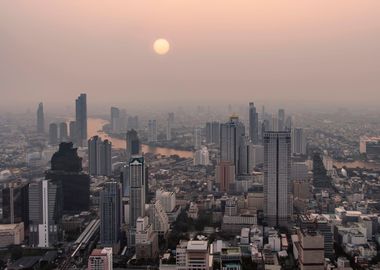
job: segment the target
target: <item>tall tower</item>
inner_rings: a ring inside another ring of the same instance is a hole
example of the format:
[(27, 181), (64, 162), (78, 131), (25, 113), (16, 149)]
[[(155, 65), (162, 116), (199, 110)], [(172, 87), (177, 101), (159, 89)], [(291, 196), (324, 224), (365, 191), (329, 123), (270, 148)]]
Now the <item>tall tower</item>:
[(166, 133), (167, 137), (167, 141), (170, 141), (172, 138), (172, 130), (174, 122), (174, 113), (170, 113), (168, 114), (167, 123), (167, 131)]
[(290, 132), (283, 132), (265, 132), (264, 137), (264, 214), (267, 220), (269, 226), (287, 226), (292, 216), (293, 207), (292, 202), (291, 177), (291, 137)]
[(195, 150), (197, 150), (201, 148), (202, 139), (201, 134), (201, 129), (199, 128), (195, 128), (194, 131), (194, 146)]
[(137, 218), (145, 216), (145, 184), (146, 186), (145, 179), (145, 164), (143, 156), (135, 156), (130, 159), (129, 166), (129, 172), (130, 194), (130, 218), (129, 220), (132, 228), (135, 228)]
[(258, 118), (258, 114), (255, 106), (253, 102), (250, 102), (249, 105), (249, 133), (250, 139), (253, 144), (258, 144), (259, 142), (259, 136), (258, 131), (259, 133), (259, 129), (258, 124), (259, 126)]
[(292, 134), (292, 153), (296, 155), (306, 155), (306, 141), (303, 130), (302, 128), (294, 128)]
[(98, 136), (94, 136), (88, 140), (88, 148), (89, 170), (89, 174), (97, 176), (100, 175), (106, 176), (110, 176), (112, 172), (112, 164), (111, 160), (112, 144), (110, 141), (106, 140), (102, 141), (102, 139)]
[(67, 141), (68, 137), (68, 130), (67, 123), (65, 122), (61, 122), (59, 125), (59, 138), (60, 142), (62, 142)]
[(49, 126), (49, 143), (50, 145), (54, 145), (58, 144), (58, 125), (55, 123), (51, 123)]
[(59, 223), (62, 216), (59, 194), (59, 187), (50, 180), (41, 180), (43, 181), (29, 184), (29, 220), (30, 242), (30, 246), (41, 247), (49, 247), (58, 242), (59, 230)]
[(277, 130), (280, 131), (285, 131), (285, 110), (283, 109), (279, 109), (278, 114), (278, 119), (277, 117), (278, 121), (278, 126)]
[(148, 142), (157, 142), (157, 124), (156, 120), (149, 120), (148, 125)]
[(87, 99), (86, 94), (82, 93), (76, 100), (76, 142), (78, 146), (84, 146), (87, 139)]
[(220, 123), (215, 121), (213, 122), (207, 122), (206, 125), (206, 142), (208, 143), (212, 143), (218, 146), (219, 146), (220, 142)]
[(126, 135), (126, 159), (128, 163), (130, 159), (130, 158), (135, 155), (139, 155), (141, 150), (140, 141), (136, 130), (132, 129), (133, 130), (128, 131)]
[(120, 239), (121, 221), (120, 209), (121, 205), (120, 196), (121, 196), (121, 192), (119, 183), (113, 181), (111, 182), (106, 182), (103, 189), (100, 194), (100, 241), (103, 246), (117, 248)]
[(114, 133), (119, 133), (120, 131), (121, 126), (120, 119), (120, 111), (119, 109), (115, 107), (111, 107), (111, 131)]
[(218, 186), (220, 192), (227, 192), (227, 193), (231, 192), (235, 190), (235, 167), (233, 163), (229, 161), (221, 161), (216, 167), (216, 172), (215, 170), (216, 178), (216, 182)]
[(43, 106), (43, 102), (39, 103), (37, 111), (37, 132), (41, 134), (43, 134), (45, 131), (44, 111)]
[(231, 161), (235, 165), (235, 169), (236, 173), (238, 172), (239, 158), (239, 149), (241, 141), (244, 137), (245, 132), (245, 128), (243, 124), (239, 120), (238, 116), (231, 116), (229, 122), (221, 124), (220, 131), (220, 161)]

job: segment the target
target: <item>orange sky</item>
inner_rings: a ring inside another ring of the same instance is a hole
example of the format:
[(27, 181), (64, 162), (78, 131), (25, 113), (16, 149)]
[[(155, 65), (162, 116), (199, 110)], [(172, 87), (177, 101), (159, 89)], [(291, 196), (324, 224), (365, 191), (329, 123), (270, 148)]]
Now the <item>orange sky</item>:
[[(232, 0), (170, 0), (68, 1), (24, 0), (24, 1), (0, 1), (0, 93), (3, 93), (0, 105), (5, 106), (13, 102), (26, 103), (36, 103), (41, 100), (45, 102), (70, 104), (80, 92), (87, 92), (91, 102), (121, 105), (128, 104), (198, 101), (217, 102), (244, 102), (248, 99), (279, 102), (304, 101), (374, 104), (380, 97), (380, 0)], [(163, 37), (171, 42), (171, 51), (165, 56), (155, 55), (151, 48), (154, 38)]]

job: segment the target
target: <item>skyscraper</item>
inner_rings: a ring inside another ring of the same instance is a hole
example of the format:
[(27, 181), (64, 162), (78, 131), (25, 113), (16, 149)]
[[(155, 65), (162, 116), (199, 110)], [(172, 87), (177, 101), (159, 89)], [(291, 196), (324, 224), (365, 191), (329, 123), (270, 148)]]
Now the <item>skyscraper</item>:
[(20, 184), (10, 183), (9, 185), (1, 189), (0, 190), (0, 223), (9, 224), (13, 224), (23, 222), (28, 226), (29, 218), (28, 212), (29, 214), (28, 187), (30, 187), (26, 184)]
[(121, 192), (119, 183), (114, 181), (112, 182), (106, 182), (103, 189), (100, 194), (100, 242), (102, 246), (107, 247), (112, 247), (117, 250), (120, 238), (121, 222), (120, 210), (121, 204), (120, 198)]
[(37, 132), (41, 134), (43, 134), (45, 131), (44, 111), (43, 106), (43, 102), (39, 103), (37, 111)]
[(130, 218), (129, 220), (132, 228), (135, 228), (137, 218), (145, 216), (145, 197), (146, 193), (145, 186), (146, 185), (145, 180), (145, 164), (143, 156), (136, 156), (132, 157), (129, 163), (129, 171), (130, 193)]
[(111, 160), (112, 144), (110, 141), (106, 140), (102, 141), (102, 139), (98, 136), (94, 136), (88, 140), (88, 148), (89, 170), (89, 174), (97, 176), (101, 175), (104, 176), (110, 176), (112, 173), (112, 164)]
[(277, 131), (285, 131), (285, 110), (283, 109), (279, 109), (278, 113), (278, 117), (277, 120), (278, 120), (277, 124), (278, 128), (277, 126)]
[(49, 143), (50, 145), (54, 145), (58, 144), (58, 127), (56, 123), (51, 123), (49, 126)]
[(148, 123), (148, 142), (157, 142), (157, 124), (156, 120), (149, 120)]
[(62, 195), (61, 199), (62, 203), (63, 212), (69, 214), (78, 213), (89, 210), (90, 198), (90, 177), (82, 171), (82, 159), (78, 156), (76, 148), (73, 148), (73, 144), (71, 143), (62, 142), (59, 146), (59, 150), (53, 154), (51, 161), (51, 170), (46, 171), (45, 175), (46, 179), (51, 179), (53, 183), (57, 185)]
[(120, 111), (119, 109), (115, 107), (111, 107), (111, 131), (114, 133), (119, 133), (120, 131), (121, 124), (120, 121)]
[(62, 142), (67, 141), (68, 137), (68, 130), (67, 123), (65, 122), (61, 122), (59, 125), (59, 141)]
[(231, 161), (235, 166), (235, 170), (238, 174), (239, 158), (239, 148), (241, 144), (241, 140), (244, 139), (245, 132), (245, 128), (242, 122), (240, 122), (238, 116), (231, 116), (229, 122), (221, 124), (220, 131), (220, 161)]
[(69, 135), (71, 142), (75, 142), (76, 136), (76, 122), (74, 121), (70, 121), (69, 124)]
[(86, 98), (87, 100), (86, 94), (82, 93), (76, 100), (76, 142), (78, 146), (83, 146), (86, 144), (87, 140), (87, 103)]
[(292, 153), (296, 155), (306, 155), (306, 141), (303, 130), (302, 128), (294, 128), (292, 134)]
[(166, 133), (167, 141), (173, 140), (172, 139), (172, 130), (174, 122), (174, 113), (170, 113), (168, 114), (167, 123), (167, 128)]
[(126, 157), (127, 163), (133, 155), (139, 155), (141, 147), (139, 138), (136, 130), (132, 129), (133, 130), (129, 130), (126, 135)]
[(59, 225), (62, 215), (59, 197), (59, 189), (58, 185), (49, 180), (42, 180), (42, 181), (29, 184), (29, 229), (30, 233), (29, 237), (30, 245), (36, 247), (51, 247), (58, 242), (59, 234), (60, 232)]
[(254, 146), (255, 146), (247, 136), (244, 136), (241, 140), (240, 142), (239, 157), (238, 171), (239, 175), (249, 175), (251, 174), (253, 170), (255, 165), (254, 164)]
[(259, 133), (258, 135), (259, 129), (258, 114), (255, 106), (253, 102), (250, 102), (249, 105), (249, 133), (250, 139), (253, 144), (258, 144), (259, 142)]
[(214, 144), (218, 146), (219, 146), (220, 142), (220, 123), (215, 121), (211, 122), (207, 122), (206, 125), (206, 143)]
[(202, 140), (201, 133), (201, 129), (199, 128), (195, 128), (194, 131), (193, 139), (194, 145), (194, 149), (197, 150), (201, 148)]
[(287, 226), (292, 215), (293, 207), (292, 202), (291, 177), (291, 137), (290, 132), (265, 132), (264, 137), (264, 214), (269, 226)]
[(235, 168), (234, 164), (230, 161), (221, 161), (216, 167), (216, 182), (220, 192), (227, 192), (227, 193), (231, 192), (235, 190)]

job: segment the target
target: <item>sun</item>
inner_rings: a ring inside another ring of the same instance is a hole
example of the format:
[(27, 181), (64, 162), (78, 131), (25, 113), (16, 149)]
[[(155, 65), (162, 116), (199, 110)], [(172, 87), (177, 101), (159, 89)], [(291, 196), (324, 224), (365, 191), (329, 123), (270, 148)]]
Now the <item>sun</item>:
[(154, 41), (153, 48), (156, 53), (160, 55), (164, 55), (167, 54), (170, 49), (170, 45), (168, 41), (165, 39), (161, 38)]

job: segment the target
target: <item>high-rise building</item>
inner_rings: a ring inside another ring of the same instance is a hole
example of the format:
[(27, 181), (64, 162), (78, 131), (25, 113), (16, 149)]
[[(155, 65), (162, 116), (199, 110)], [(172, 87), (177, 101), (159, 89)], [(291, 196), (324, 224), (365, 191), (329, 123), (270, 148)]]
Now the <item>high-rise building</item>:
[(264, 214), (269, 226), (287, 226), (292, 216), (293, 207), (292, 203), (291, 168), (291, 137), (290, 132), (272, 132), (274, 131), (264, 133)]
[(215, 121), (213, 122), (207, 122), (206, 125), (206, 143), (212, 144), (216, 144), (214, 145), (219, 146), (220, 142), (220, 123)]
[(278, 114), (277, 131), (285, 131), (285, 110), (283, 109), (279, 109)]
[(121, 221), (121, 209), (120, 211), (121, 204), (120, 197), (121, 193), (120, 186), (118, 182), (106, 182), (103, 189), (100, 194), (100, 242), (102, 246), (107, 247), (113, 247), (117, 252), (120, 239)]
[(193, 158), (193, 162), (194, 166), (200, 165), (203, 166), (208, 166), (210, 163), (209, 152), (207, 148), (208, 147), (203, 146), (202, 147), (194, 152)]
[(61, 122), (59, 125), (59, 141), (62, 142), (67, 141), (68, 139), (68, 130), (67, 123), (65, 122)]
[(101, 175), (104, 176), (110, 176), (112, 173), (112, 164), (111, 160), (112, 158), (111, 154), (112, 150), (112, 143), (107, 140), (102, 141), (102, 139), (98, 136), (94, 136), (88, 140), (88, 148), (89, 170), (89, 174), (97, 176)]
[(249, 105), (249, 135), (250, 139), (253, 144), (258, 144), (259, 142), (259, 128), (258, 113), (255, 106), (253, 102), (250, 102)]
[(169, 213), (173, 211), (176, 206), (176, 196), (174, 192), (164, 191), (163, 189), (160, 189), (156, 190), (156, 199), (159, 200), (165, 212)]
[(153, 231), (157, 233), (158, 235), (162, 236), (166, 236), (167, 232), (168, 232), (170, 227), (169, 223), (169, 219), (167, 214), (160, 200), (154, 199), (149, 203), (148, 211), (147, 215), (149, 216), (149, 220), (153, 227)]
[(130, 116), (128, 117), (127, 128), (129, 130), (133, 129), (137, 130), (139, 127), (139, 125), (138, 116)]
[(16, 184), (10, 183), (8, 186), (4, 187), (0, 190), (0, 223), (7, 224), (21, 223), (22, 221), (26, 225), (28, 225), (29, 219), (29, 214), (28, 216), (29, 211), (28, 206), (29, 208), (28, 189), (29, 185), (25, 184)]
[(201, 130), (200, 128), (195, 128), (194, 130), (193, 141), (194, 145), (194, 149), (197, 150), (201, 148), (202, 141)]
[(77, 148), (73, 148), (73, 144), (71, 143), (62, 142), (59, 146), (59, 150), (53, 154), (51, 161), (51, 170), (46, 171), (45, 175), (46, 179), (51, 179), (53, 183), (57, 185), (62, 195), (62, 204), (63, 212), (69, 214), (78, 213), (89, 210), (90, 198), (90, 178), (87, 174), (83, 172), (82, 165), (82, 158), (78, 157)]
[(157, 142), (157, 124), (156, 120), (149, 120), (148, 123), (148, 142)]
[(294, 128), (292, 134), (292, 153), (295, 155), (306, 155), (306, 141), (304, 133), (302, 128)]
[(132, 129), (133, 130), (129, 130), (126, 135), (126, 160), (129, 161), (132, 156), (141, 154), (140, 153), (141, 147), (139, 138), (136, 130)]
[(58, 144), (58, 127), (56, 123), (51, 123), (49, 126), (49, 143), (50, 145), (54, 145)]
[(39, 182), (29, 184), (29, 230), (30, 232), (29, 237), (30, 245), (36, 247), (51, 247), (58, 242), (60, 231), (59, 226), (62, 215), (60, 200), (59, 188), (58, 185), (49, 180), (43, 180)]
[(172, 130), (174, 122), (174, 113), (170, 113), (168, 114), (167, 123), (166, 137), (167, 141), (173, 140), (172, 139)]
[(221, 161), (216, 167), (216, 183), (218, 187), (220, 192), (225, 192), (229, 193), (234, 191), (235, 189), (235, 168), (234, 164), (230, 161)]
[(43, 102), (39, 103), (37, 111), (37, 132), (41, 134), (43, 134), (45, 131), (44, 111), (43, 106)]
[(145, 216), (145, 204), (146, 200), (145, 198), (146, 194), (145, 185), (146, 185), (145, 180), (145, 162), (143, 156), (135, 156), (130, 159), (129, 166), (129, 172), (130, 194), (130, 202), (129, 200), (130, 208), (130, 216), (129, 220), (132, 228), (135, 228), (137, 218)]
[(249, 175), (252, 173), (255, 166), (254, 153), (255, 148), (253, 147), (255, 146), (247, 136), (246, 136), (242, 138), (240, 142), (239, 155), (238, 174), (241, 175)]
[(324, 254), (324, 237), (320, 234), (314, 231), (315, 232), (304, 230), (298, 229), (297, 232), (299, 242), (294, 243), (298, 252), (298, 257), (300, 268), (300, 270), (321, 270), (325, 269), (324, 266), (325, 261)]
[(158, 241), (157, 234), (154, 232), (152, 224), (149, 222), (149, 218), (147, 216), (143, 217), (139, 217), (136, 222), (136, 243), (135, 247), (136, 253), (136, 259), (157, 259), (159, 250), (158, 247)]
[(82, 93), (76, 100), (76, 130), (76, 142), (78, 146), (85, 146), (88, 138), (87, 137), (87, 95)]
[(316, 231), (323, 235), (324, 239), (324, 257), (332, 259), (334, 258), (334, 238), (332, 229), (332, 225), (329, 222), (325, 216), (318, 214), (309, 214), (305, 215), (298, 215), (298, 226), (303, 230)]
[(69, 135), (71, 142), (75, 142), (76, 136), (76, 122), (74, 121), (70, 121), (69, 124)]
[(238, 116), (231, 116), (229, 122), (221, 124), (220, 132), (220, 161), (231, 161), (235, 166), (235, 170), (238, 174), (239, 158), (239, 150), (241, 142), (244, 138), (245, 132), (245, 128), (242, 122), (240, 122)]
[(88, 262), (88, 270), (112, 270), (113, 268), (112, 253), (113, 253), (112, 248), (106, 247), (108, 248), (98, 249), (94, 249), (89, 257)]
[(119, 109), (115, 107), (111, 107), (111, 131), (114, 133), (119, 133), (120, 131), (120, 111)]

